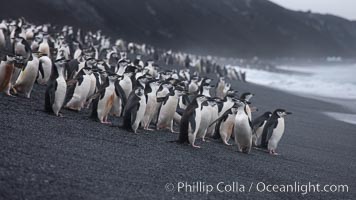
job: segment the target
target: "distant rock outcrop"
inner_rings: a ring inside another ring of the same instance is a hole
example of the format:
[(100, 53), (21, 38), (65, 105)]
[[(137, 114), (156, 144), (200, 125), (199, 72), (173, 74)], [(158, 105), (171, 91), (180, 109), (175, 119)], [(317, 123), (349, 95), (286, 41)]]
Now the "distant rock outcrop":
[(347, 20), (336, 16), (293, 11), (286, 9), (266, 0), (144, 0), (137, 1), (125, 0), (45, 0), (12, 0), (0, 5), (0, 18), (25, 16), (29, 21), (69, 24), (88, 29), (100, 28), (112, 36), (118, 36), (130, 40), (149, 43), (158, 47), (202, 54), (210, 54), (235, 57), (250, 57), (255, 56), (271, 58), (282, 57), (320, 57), (333, 56), (356, 57), (356, 22)]

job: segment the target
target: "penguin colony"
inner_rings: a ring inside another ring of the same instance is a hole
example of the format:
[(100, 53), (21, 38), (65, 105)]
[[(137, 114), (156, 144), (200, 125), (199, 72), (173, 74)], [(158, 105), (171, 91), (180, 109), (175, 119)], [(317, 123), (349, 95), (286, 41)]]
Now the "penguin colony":
[[(114, 43), (100, 31), (83, 33), (80, 29), (75, 30), (70, 26), (59, 27), (46, 24), (38, 26), (30, 23), (21, 18), (17, 20), (3, 20), (0, 24), (0, 92), (10, 96), (21, 96), (29, 98), (34, 84), (46, 85), (44, 111), (57, 116), (62, 116), (61, 109), (67, 109), (79, 112), (84, 109), (91, 109), (91, 118), (103, 124), (110, 124), (109, 117), (116, 117), (120, 119), (119, 127), (136, 133), (141, 129), (148, 131), (153, 130), (167, 129), (173, 133), (178, 133), (178, 140), (171, 142), (187, 143), (196, 148), (201, 148), (196, 144), (196, 140), (219, 139), (226, 145), (232, 145), (229, 141), (233, 138), (238, 151), (249, 154), (253, 146), (266, 150), (270, 153), (276, 155), (276, 149), (285, 129), (284, 117), (290, 113), (283, 109), (277, 109), (273, 112), (266, 112), (252, 121), (252, 112), (257, 109), (250, 105), (250, 100), (254, 95), (247, 92), (239, 95), (226, 80), (245, 80), (244, 74), (239, 73), (231, 67), (222, 67), (213, 62), (211, 58), (198, 57), (182, 53), (159, 50), (144, 44), (127, 43), (120, 39)], [(168, 66), (176, 65), (185, 67), (180, 70), (163, 70), (157, 65), (163, 63)], [(217, 82), (215, 87), (211, 78), (198, 75), (207, 74), (213, 71), (217, 73)], [(191, 66), (196, 66), (195, 71), (191, 70)]]

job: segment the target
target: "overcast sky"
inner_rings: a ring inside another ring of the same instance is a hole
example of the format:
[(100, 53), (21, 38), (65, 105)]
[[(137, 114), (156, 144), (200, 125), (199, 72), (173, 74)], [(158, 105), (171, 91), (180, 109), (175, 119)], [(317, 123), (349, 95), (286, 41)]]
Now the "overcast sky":
[(327, 13), (343, 17), (352, 20), (356, 20), (356, 0), (270, 0), (280, 5), (289, 9), (296, 10), (300, 10), (305, 11), (310, 10), (313, 12), (321, 13), (323, 14)]

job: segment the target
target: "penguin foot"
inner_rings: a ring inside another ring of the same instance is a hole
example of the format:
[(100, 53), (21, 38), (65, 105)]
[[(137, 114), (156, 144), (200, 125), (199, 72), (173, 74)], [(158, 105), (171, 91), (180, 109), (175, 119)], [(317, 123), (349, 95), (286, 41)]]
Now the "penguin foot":
[(195, 148), (201, 148), (201, 147), (194, 144), (192, 144), (192, 147)]
[(279, 155), (281, 154), (279, 154), (273, 150), (270, 150), (269, 153), (270, 154), (275, 156)]
[(233, 144), (227, 143), (229, 142), (224, 142), (225, 145), (230, 146)]
[(154, 129), (148, 128), (144, 128), (144, 130), (150, 131), (154, 131)]
[(108, 124), (111, 125), (113, 123), (108, 121), (104, 121), (100, 123), (104, 124)]
[(12, 97), (16, 98), (16, 96), (11, 94), (10, 92), (6, 92), (5, 94), (10, 97)]
[(14, 88), (16, 87), (12, 87), (11, 89), (15, 95), (16, 94), (18, 93), (16, 89)]

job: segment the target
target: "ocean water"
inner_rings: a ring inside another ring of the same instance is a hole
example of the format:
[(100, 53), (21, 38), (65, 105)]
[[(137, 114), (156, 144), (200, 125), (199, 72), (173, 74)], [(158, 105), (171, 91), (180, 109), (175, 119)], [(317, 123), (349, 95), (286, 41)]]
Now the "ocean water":
[(281, 66), (277, 68), (298, 72), (304, 72), (302, 73), (291, 73), (289, 74), (272, 72), (254, 69), (244, 69), (247, 73), (246, 79), (250, 82), (275, 88), (291, 92), (323, 97), (326, 97), (340, 99), (356, 99), (356, 65), (350, 65), (346, 66), (315, 66), (305, 67), (285, 66)]
[(356, 64), (352, 65), (330, 66), (310, 66), (306, 67), (290, 66), (280, 66), (276, 68), (292, 71), (289, 73), (280, 73), (254, 69), (240, 69), (246, 72), (246, 80), (253, 83), (270, 87), (307, 97), (316, 98), (325, 101), (338, 104), (350, 109), (350, 113), (340, 113), (324, 112), (329, 116), (341, 121), (349, 123), (356, 124)]

